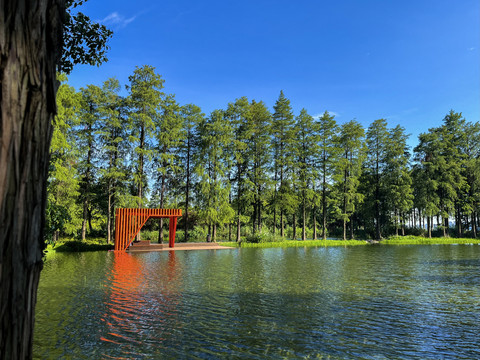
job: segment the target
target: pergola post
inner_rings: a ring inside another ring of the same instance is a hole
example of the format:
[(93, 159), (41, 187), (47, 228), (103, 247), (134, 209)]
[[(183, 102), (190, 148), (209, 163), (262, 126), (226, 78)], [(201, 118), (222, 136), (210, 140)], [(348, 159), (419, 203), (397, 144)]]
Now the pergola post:
[(170, 217), (169, 226), (169, 247), (172, 248), (174, 247), (175, 242), (175, 238), (177, 221), (177, 217)]

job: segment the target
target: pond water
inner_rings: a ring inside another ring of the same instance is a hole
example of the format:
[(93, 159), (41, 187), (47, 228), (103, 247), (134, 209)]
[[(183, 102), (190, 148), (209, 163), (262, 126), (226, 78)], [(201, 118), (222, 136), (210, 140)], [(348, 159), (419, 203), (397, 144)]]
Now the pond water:
[(435, 246), (370, 246), (343, 248), (240, 249), (166, 252), (132, 254), (118, 254), (104, 252), (48, 255), (39, 286), (34, 344), (34, 357), (40, 359), (72, 358), (77, 359), (241, 359), (317, 358), (328, 359), (480, 359), (480, 245), (439, 245)]

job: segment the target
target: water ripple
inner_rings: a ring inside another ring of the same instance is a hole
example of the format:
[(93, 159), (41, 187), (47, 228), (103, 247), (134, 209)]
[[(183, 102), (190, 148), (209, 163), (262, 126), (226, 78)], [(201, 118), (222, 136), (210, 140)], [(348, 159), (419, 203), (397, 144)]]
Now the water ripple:
[(34, 353), (36, 358), (115, 359), (245, 359), (314, 358), (347, 359), (480, 359), (477, 339), (480, 328), (480, 298), (479, 247), (448, 246), (428, 247), (399, 247), (274, 249), (254, 249), (114, 255), (101, 253), (73, 256), (59, 255), (47, 261), (41, 280), (38, 299)]

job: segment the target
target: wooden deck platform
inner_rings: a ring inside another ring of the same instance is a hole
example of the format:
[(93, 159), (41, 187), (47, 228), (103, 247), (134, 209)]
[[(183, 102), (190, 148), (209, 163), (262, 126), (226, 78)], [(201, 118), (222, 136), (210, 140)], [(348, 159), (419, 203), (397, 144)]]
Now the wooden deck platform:
[(139, 242), (134, 242), (127, 250), (127, 252), (148, 252), (184, 250), (209, 250), (230, 249), (234, 249), (231, 247), (222, 246), (217, 243), (209, 243), (205, 242), (199, 243), (175, 243), (174, 248), (170, 248), (168, 243), (160, 244), (156, 243), (152, 244), (148, 241), (143, 240)]

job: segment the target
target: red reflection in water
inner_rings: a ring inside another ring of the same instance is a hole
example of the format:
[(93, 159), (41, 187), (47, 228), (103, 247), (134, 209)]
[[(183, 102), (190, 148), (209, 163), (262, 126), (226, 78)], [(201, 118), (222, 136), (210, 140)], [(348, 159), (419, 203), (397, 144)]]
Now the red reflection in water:
[[(125, 355), (135, 353), (135, 347), (145, 342), (156, 344), (162, 343), (170, 329), (178, 327), (176, 316), (177, 312), (177, 307), (180, 301), (180, 293), (178, 289), (180, 278), (179, 269), (176, 258), (175, 251), (169, 251), (167, 262), (162, 256), (153, 263), (148, 263), (147, 258), (119, 252), (114, 253), (114, 263), (111, 276), (111, 291), (107, 307), (107, 312), (102, 320), (106, 322), (108, 330), (100, 340), (122, 346), (121, 352)], [(112, 357), (105, 354), (106, 357)]]

